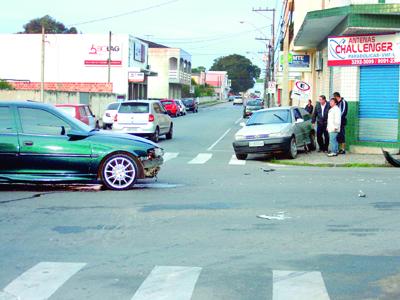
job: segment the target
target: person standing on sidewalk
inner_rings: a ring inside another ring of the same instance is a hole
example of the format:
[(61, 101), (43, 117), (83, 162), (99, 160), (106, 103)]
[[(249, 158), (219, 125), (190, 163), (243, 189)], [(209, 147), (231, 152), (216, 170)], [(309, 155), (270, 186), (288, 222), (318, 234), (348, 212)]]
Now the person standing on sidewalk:
[(309, 114), (313, 114), (313, 112), (314, 108), (312, 104), (312, 100), (310, 99), (309, 98), (308, 103), (305, 107), (305, 109)]
[(327, 130), (328, 114), (330, 107), (326, 100), (325, 94), (324, 95), (319, 96), (319, 103), (317, 103), (314, 112), (312, 116), (312, 123), (314, 126), (317, 122), (317, 140), (319, 147), (318, 152), (327, 152), (329, 143), (329, 134)]
[(340, 133), (341, 127), (341, 111), (337, 104), (337, 100), (335, 98), (331, 98), (330, 103), (330, 107), (331, 107), (328, 114), (327, 129), (329, 133), (329, 139), (330, 143), (329, 144), (330, 151), (328, 154), (329, 157), (337, 156), (339, 151), (337, 138), (339, 133)]
[(336, 100), (337, 100), (337, 104), (341, 112), (341, 126), (340, 131), (338, 135), (338, 141), (340, 148), (338, 153), (340, 154), (344, 154), (346, 153), (345, 148), (345, 127), (347, 123), (347, 119), (348, 107), (347, 101), (342, 97), (341, 96), (339, 92), (335, 92), (333, 95)]

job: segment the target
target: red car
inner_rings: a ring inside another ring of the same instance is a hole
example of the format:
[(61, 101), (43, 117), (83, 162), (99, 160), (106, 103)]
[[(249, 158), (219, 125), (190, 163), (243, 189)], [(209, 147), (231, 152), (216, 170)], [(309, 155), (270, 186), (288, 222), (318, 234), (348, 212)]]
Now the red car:
[(170, 99), (164, 99), (160, 101), (165, 109), (168, 113), (170, 116), (175, 117), (179, 116), (180, 112), (180, 109), (178, 105), (175, 101), (176, 100)]
[(98, 128), (98, 120), (97, 122), (95, 116), (92, 112), (89, 106), (84, 104), (56, 104), (55, 106), (69, 115), (75, 118), (88, 125), (92, 128)]

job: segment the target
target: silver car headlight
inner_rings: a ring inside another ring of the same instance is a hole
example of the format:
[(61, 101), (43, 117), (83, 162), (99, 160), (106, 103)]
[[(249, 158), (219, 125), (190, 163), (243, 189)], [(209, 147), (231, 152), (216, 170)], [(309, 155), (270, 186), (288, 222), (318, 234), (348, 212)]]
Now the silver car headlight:
[(244, 135), (235, 135), (235, 140), (238, 141), (245, 140), (246, 139)]

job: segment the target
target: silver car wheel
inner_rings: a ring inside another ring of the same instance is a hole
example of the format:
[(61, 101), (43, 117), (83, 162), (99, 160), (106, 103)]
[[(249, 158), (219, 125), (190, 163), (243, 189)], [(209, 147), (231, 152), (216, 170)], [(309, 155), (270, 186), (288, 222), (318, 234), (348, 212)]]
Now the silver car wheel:
[(104, 167), (103, 172), (104, 179), (111, 188), (121, 190), (119, 189), (124, 189), (132, 185), (136, 178), (136, 168), (131, 160), (123, 156), (119, 157), (117, 156), (106, 163)]
[(290, 142), (290, 155), (293, 159), (294, 158), (296, 157), (298, 152), (297, 148), (297, 144), (296, 143), (295, 138), (292, 138)]

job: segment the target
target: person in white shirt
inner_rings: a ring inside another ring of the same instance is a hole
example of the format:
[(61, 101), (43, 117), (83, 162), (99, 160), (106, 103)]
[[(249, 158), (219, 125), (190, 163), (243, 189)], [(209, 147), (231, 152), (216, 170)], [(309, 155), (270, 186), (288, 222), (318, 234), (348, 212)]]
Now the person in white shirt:
[(330, 157), (337, 156), (339, 151), (338, 146), (337, 136), (340, 131), (341, 127), (341, 113), (340, 109), (337, 105), (337, 101), (335, 98), (331, 98), (330, 101), (330, 105), (331, 109), (329, 111), (328, 116), (327, 129), (329, 133), (329, 149), (330, 151), (328, 155)]

